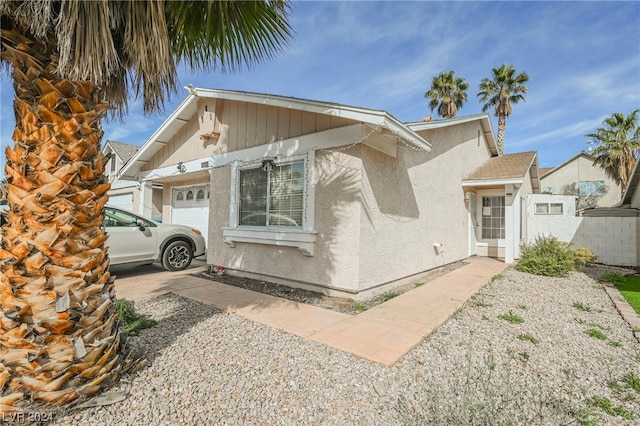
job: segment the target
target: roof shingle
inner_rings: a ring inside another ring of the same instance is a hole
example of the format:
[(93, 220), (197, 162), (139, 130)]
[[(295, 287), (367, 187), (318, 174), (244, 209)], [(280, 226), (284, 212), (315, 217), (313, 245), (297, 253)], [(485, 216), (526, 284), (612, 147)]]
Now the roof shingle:
[(119, 156), (124, 163), (128, 162), (136, 153), (140, 147), (133, 145), (111, 140), (109, 140), (105, 143), (110, 146), (115, 153)]
[(462, 181), (494, 180), (524, 178), (527, 172), (531, 166), (537, 154), (534, 150), (520, 153), (508, 154), (491, 158), (481, 165), (474, 171), (465, 177)]

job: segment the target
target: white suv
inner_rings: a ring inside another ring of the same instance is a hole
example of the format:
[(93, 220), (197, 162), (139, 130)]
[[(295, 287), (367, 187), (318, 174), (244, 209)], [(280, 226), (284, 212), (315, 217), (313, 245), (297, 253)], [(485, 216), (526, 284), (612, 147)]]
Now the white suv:
[(203, 255), (205, 251), (205, 241), (199, 230), (183, 225), (156, 223), (152, 220), (112, 206), (106, 206), (104, 212), (105, 216), (104, 223), (109, 238), (105, 244), (108, 248), (108, 253), (112, 265), (135, 265), (150, 264), (157, 261), (161, 261), (164, 268), (170, 271), (184, 270), (189, 266), (193, 258)]

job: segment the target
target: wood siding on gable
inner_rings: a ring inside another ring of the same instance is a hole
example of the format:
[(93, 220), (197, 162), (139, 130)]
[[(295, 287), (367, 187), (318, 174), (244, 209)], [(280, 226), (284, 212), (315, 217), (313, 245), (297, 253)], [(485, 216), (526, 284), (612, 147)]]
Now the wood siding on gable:
[[(149, 162), (142, 170), (146, 171), (206, 157), (243, 149), (353, 124), (355, 120), (287, 108), (270, 106), (261, 104), (220, 99), (201, 99), (198, 103), (197, 113), (179, 130)], [(221, 132), (218, 139), (201, 139), (201, 135), (215, 130)]]

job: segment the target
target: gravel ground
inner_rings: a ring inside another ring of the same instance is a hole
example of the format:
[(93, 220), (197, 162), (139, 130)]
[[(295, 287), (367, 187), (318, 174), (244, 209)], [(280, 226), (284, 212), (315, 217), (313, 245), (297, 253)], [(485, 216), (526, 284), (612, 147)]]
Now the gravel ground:
[[(593, 269), (564, 278), (537, 277), (509, 269), (472, 298), (467, 304), (393, 367), (386, 367), (195, 302), (172, 294), (137, 303), (137, 309), (158, 319), (158, 326), (142, 332), (136, 340), (148, 346), (149, 366), (135, 374), (124, 378), (112, 391), (125, 391), (129, 398), (117, 404), (82, 411), (58, 418), (55, 424), (98, 425), (129, 424), (152, 425), (231, 424), (437, 424), (640, 424), (640, 382), (635, 390), (623, 379), (631, 373), (640, 380), (640, 344), (633, 336), (630, 326), (621, 318), (603, 289), (591, 276), (599, 276), (605, 269)], [(525, 320), (515, 325), (497, 316), (510, 313)], [(606, 337), (602, 340), (584, 333), (596, 329)]]

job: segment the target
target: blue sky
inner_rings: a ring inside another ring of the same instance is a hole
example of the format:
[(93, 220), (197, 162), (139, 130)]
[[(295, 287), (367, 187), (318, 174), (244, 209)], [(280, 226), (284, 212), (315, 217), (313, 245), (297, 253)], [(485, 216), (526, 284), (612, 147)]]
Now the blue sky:
[[(290, 16), (295, 33), (290, 46), (272, 60), (236, 74), (180, 72), (180, 85), (258, 92), (338, 103), (387, 111), (402, 121), (418, 121), (431, 114), (424, 94), (429, 88), (433, 77), (443, 71), (453, 70), (469, 82), (468, 101), (457, 115), (462, 116), (482, 112), (476, 96), (481, 78), (491, 77), (491, 69), (507, 63), (531, 76), (525, 102), (514, 105), (513, 114), (507, 119), (505, 153), (538, 150), (540, 167), (555, 166), (588, 147), (585, 135), (601, 125), (604, 118), (614, 112), (628, 113), (640, 107), (640, 2), (581, 2), (567, 1), (545, 2), (422, 2), (329, 1), (323, 2), (295, 2)], [(167, 104), (164, 114), (143, 116), (139, 101), (133, 101), (124, 122), (104, 122), (105, 138), (141, 146), (167, 116), (187, 95), (181, 88)], [(0, 80), (0, 139), (3, 151), (13, 131), (12, 84), (5, 71)], [(492, 116), (496, 134), (497, 119)]]

